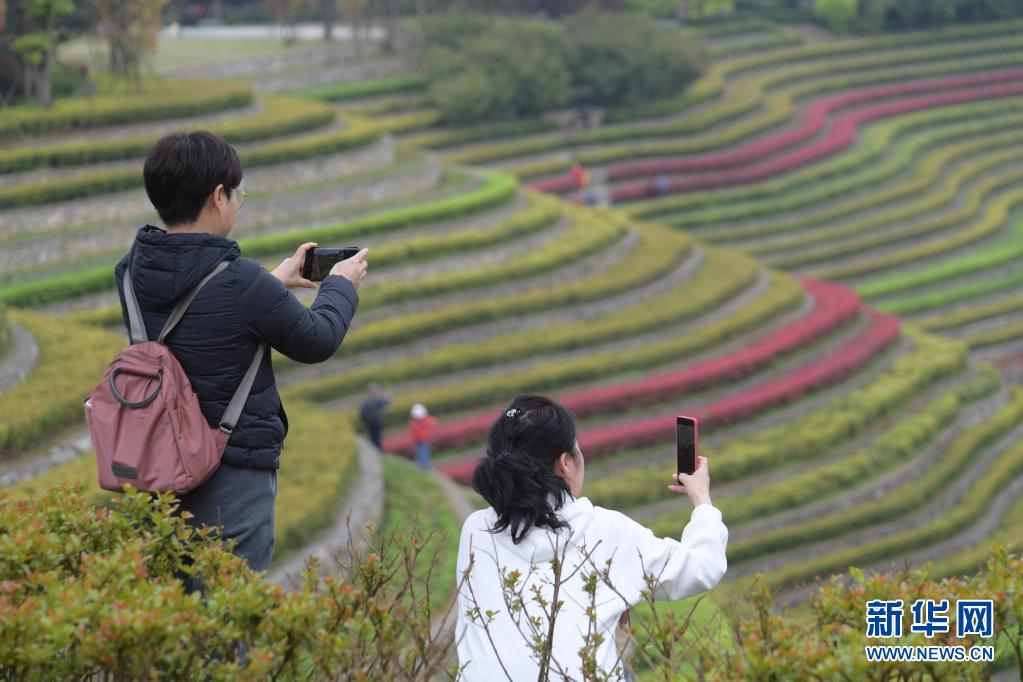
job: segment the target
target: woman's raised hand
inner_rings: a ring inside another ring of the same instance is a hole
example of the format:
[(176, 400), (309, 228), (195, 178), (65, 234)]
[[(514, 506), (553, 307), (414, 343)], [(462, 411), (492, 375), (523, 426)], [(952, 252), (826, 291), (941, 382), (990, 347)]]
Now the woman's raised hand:
[(678, 485), (669, 485), (668, 487), (671, 491), (688, 495), (694, 507), (704, 504), (712, 505), (710, 493), (710, 485), (709, 466), (706, 458), (701, 456), (698, 460), (696, 471), (692, 474), (673, 474), (671, 479), (676, 481)]

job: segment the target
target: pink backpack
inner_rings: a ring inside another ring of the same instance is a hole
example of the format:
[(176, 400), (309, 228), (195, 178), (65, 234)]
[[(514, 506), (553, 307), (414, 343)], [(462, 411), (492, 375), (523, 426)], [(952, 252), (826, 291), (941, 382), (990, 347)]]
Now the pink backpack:
[(201, 288), (230, 264), (226, 261), (221, 263), (177, 303), (156, 341), (149, 341), (131, 282), (130, 271), (124, 272), (123, 287), (129, 321), (129, 347), (117, 355), (107, 367), (100, 382), (84, 402), (85, 414), (96, 456), (100, 486), (106, 490), (120, 491), (125, 483), (140, 491), (185, 493), (201, 485), (216, 472), (229, 438), (251, 390), (265, 347), (260, 345), (240, 385), (233, 396), (217, 429), (210, 428), (200, 409), (199, 402), (183, 369), (164, 342), (168, 334), (174, 329)]

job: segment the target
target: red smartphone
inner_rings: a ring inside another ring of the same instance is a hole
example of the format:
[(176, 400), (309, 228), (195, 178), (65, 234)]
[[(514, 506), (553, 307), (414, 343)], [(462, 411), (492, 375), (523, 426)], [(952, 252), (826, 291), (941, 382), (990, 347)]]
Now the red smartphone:
[(696, 471), (698, 459), (697, 446), (697, 431), (698, 425), (696, 417), (678, 416), (676, 420), (677, 454), (677, 472), (683, 474), (692, 474)]

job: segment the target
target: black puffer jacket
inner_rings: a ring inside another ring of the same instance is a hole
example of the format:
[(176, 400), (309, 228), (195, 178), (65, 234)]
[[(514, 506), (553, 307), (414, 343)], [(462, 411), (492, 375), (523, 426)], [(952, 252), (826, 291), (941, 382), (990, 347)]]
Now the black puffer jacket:
[[(206, 284), (166, 342), (184, 369), (200, 401), (202, 411), (211, 426), (216, 427), (261, 342), (297, 361), (313, 364), (327, 359), (336, 352), (349, 326), (359, 301), (351, 281), (339, 276), (326, 277), (311, 308), (307, 308), (284, 288), (281, 282), (254, 260), (243, 258), (235, 241), (209, 234), (180, 233), (171, 235), (159, 228), (147, 226), (140, 229), (130, 252), (114, 269), (127, 325), (122, 279), (128, 266), (149, 339), (155, 340), (177, 301), (223, 260), (232, 261), (229, 267)], [(270, 354), (266, 352), (249, 397), (225, 451), (223, 462), (234, 467), (277, 470), (281, 448), (287, 431), (287, 420), (275, 383)]]

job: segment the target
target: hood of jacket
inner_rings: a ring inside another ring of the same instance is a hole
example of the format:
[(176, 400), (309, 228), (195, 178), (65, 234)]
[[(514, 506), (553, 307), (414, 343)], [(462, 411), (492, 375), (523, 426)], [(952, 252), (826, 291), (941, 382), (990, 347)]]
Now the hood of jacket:
[[(533, 527), (518, 544), (513, 543), (509, 532), (494, 534), (495, 541), (502, 552), (508, 552), (529, 563), (541, 563), (549, 561), (568, 543), (580, 546), (584, 543), (586, 532), (593, 521), (595, 513), (592, 503), (585, 497), (574, 499), (568, 496), (565, 504), (556, 513), (569, 524), (569, 528), (563, 528), (556, 532), (550, 529)], [(491, 508), (490, 513), (494, 515), (493, 521), (496, 521), (496, 514)]]
[(148, 225), (138, 231), (135, 242), (127, 257), (127, 265), (130, 270), (134, 290), (142, 308), (156, 310), (169, 308), (191, 289), (221, 261), (238, 259), (240, 250), (236, 242), (227, 238), (207, 233), (183, 233), (169, 234), (161, 228)]

